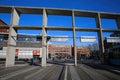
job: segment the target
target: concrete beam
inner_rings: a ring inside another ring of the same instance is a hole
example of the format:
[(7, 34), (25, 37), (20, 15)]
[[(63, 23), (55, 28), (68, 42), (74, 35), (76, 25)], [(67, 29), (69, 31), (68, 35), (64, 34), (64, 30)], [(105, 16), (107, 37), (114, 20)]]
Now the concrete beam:
[(116, 21), (118, 29), (120, 29), (120, 17), (116, 18)]
[(18, 12), (22, 14), (42, 14), (43, 13), (43, 9), (41, 8), (28, 7), (15, 7)]
[(45, 27), (46, 29), (47, 30), (60, 30), (64, 31), (62, 30), (69, 31), (73, 31), (73, 28), (71, 27), (66, 27), (60, 26), (62, 27), (51, 26)]
[(14, 29), (19, 30), (42, 30), (42, 27), (40, 26), (13, 26)]
[(11, 22), (9, 33), (8, 45), (7, 50), (6, 58), (6, 62), (5, 66), (8, 67), (14, 66), (15, 62), (15, 50), (16, 42), (16, 38), (12, 38), (12, 36), (17, 36), (17, 34), (14, 28), (13, 29), (13, 25), (18, 25), (19, 19), (19, 15), (15, 9), (13, 7), (12, 11)]
[(9, 26), (7, 25), (0, 25), (0, 29), (9, 29)]
[(97, 14), (97, 12), (84, 11), (74, 11), (74, 15), (76, 16), (89, 17), (95, 17)]
[(51, 8), (47, 9), (46, 10), (49, 16), (50, 15), (62, 15), (71, 16), (72, 12), (71, 10), (58, 9), (49, 9)]
[[(42, 14), (43, 12), (43, 10), (44, 8), (37, 7), (33, 7), (19, 6), (14, 6), (14, 8), (16, 8), (18, 12), (28, 14)], [(67, 9), (53, 8), (45, 8), (47, 12), (48, 14), (53, 15), (64, 15), (71, 16), (72, 10), (71, 9)], [(85, 16), (92, 17), (96, 16), (98, 12), (96, 11), (81, 10), (74, 10), (75, 14), (75, 16)], [(118, 18), (116, 17), (120, 16), (120, 13), (116, 13), (104, 12), (100, 12), (101, 16), (101, 17), (106, 18)], [(11, 13), (12, 6), (0, 6), (0, 12)]]
[(47, 43), (46, 32), (45, 28), (47, 25), (47, 14), (45, 9), (43, 9), (43, 21), (42, 34), (42, 59), (41, 66), (43, 67), (47, 65), (46, 59), (47, 57)]
[(76, 31), (85, 31), (92, 32), (96, 32), (100, 30), (99, 28), (80, 28), (78, 27), (77, 26)]
[(72, 12), (72, 20), (73, 32), (73, 43), (74, 53), (75, 65), (76, 67), (77, 65), (77, 59), (76, 46), (76, 34), (75, 25), (74, 12), (73, 10)]
[(112, 13), (101, 12), (99, 13), (101, 17), (102, 18), (113, 19), (117, 19), (116, 18), (120, 17), (120, 14), (118, 13)]
[(102, 32), (120, 32), (120, 28), (118, 29), (102, 29)]
[(0, 13), (11, 13), (12, 7), (2, 6), (0, 6)]

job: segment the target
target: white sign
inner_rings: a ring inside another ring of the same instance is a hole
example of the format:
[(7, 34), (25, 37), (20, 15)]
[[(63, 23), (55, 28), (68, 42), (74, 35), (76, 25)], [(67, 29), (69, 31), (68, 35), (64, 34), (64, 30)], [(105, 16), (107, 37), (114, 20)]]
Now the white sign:
[(96, 40), (96, 36), (81, 36), (80, 38), (81, 42), (95, 42)]
[(107, 41), (108, 43), (112, 42), (116, 42), (120, 43), (120, 37), (107, 37)]
[(51, 41), (60, 42), (66, 42), (68, 40), (68, 36), (55, 36), (57, 37), (53, 36), (55, 37), (51, 37)]

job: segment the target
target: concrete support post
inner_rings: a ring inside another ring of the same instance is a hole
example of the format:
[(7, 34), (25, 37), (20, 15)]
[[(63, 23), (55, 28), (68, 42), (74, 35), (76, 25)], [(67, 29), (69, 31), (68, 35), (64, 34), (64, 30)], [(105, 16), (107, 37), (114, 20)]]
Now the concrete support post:
[(17, 36), (17, 34), (14, 28), (13, 27), (14, 25), (18, 25), (19, 19), (19, 15), (16, 10), (17, 9), (13, 8), (12, 11), (11, 21), (9, 33), (8, 44), (7, 48), (6, 61), (5, 66), (8, 67), (14, 66), (15, 62), (15, 51), (16, 41), (16, 37), (12, 37), (15, 36)]
[(76, 46), (76, 35), (75, 24), (74, 15), (74, 11), (72, 11), (72, 20), (73, 32), (73, 43), (74, 53), (75, 65), (76, 67), (77, 65), (77, 59)]
[(96, 18), (97, 27), (99, 28), (98, 37), (99, 46), (100, 54), (100, 59), (101, 63), (104, 63), (104, 55), (103, 57), (104, 49), (104, 44), (102, 34), (102, 30), (100, 18), (100, 14), (99, 12)]
[(119, 28), (120, 30), (120, 18), (119, 16), (116, 20), (118, 30)]
[(46, 58), (48, 59), (49, 58), (48, 55), (49, 55), (48, 52), (48, 44), (47, 47), (47, 54)]
[(100, 14), (99, 12), (96, 19), (97, 27), (100, 29), (98, 33), (98, 39), (99, 37), (98, 42), (99, 40), (99, 45), (100, 53), (104, 53), (104, 46), (102, 34), (102, 30), (100, 18)]
[(45, 9), (43, 9), (43, 21), (42, 34), (42, 61), (41, 66), (46, 66), (47, 64), (46, 60), (47, 52), (47, 40), (45, 27), (47, 26), (47, 14)]
[(72, 56), (72, 46), (70, 46), (69, 49), (70, 49), (69, 52), (70, 56)]

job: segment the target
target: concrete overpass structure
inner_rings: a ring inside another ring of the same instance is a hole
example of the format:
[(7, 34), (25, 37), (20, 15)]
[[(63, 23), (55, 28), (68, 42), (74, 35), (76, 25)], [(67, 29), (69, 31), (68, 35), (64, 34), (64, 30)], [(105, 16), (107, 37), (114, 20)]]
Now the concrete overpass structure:
[[(16, 38), (13, 39), (12, 36), (17, 36), (17, 30), (42, 30), (42, 50), (43, 54), (42, 57), (42, 61), (41, 65), (44, 66), (46, 66), (46, 50), (47, 44), (46, 42), (47, 30), (59, 30), (72, 31), (73, 33), (73, 43), (75, 58), (75, 65), (77, 65), (77, 60), (76, 47), (76, 31), (82, 31), (97, 32), (99, 37), (98, 41), (99, 41), (100, 52), (101, 54), (104, 53), (104, 46), (102, 37), (102, 33), (105, 32), (120, 32), (120, 14), (116, 13), (97, 12), (91, 11), (76, 10), (64, 9), (48, 8), (31, 7), (25, 7), (9, 6), (0, 6), (0, 13), (9, 13), (11, 14), (10, 25), (0, 25), (0, 28), (9, 29), (9, 36), (8, 43), (7, 47), (8, 47), (7, 51), (6, 62), (6, 67), (14, 66), (15, 60), (15, 50), (16, 42)], [(20, 14), (41, 14), (43, 17), (42, 22), (42, 26), (20, 26), (19, 24)], [(48, 18), (47, 15), (56, 15), (71, 16), (72, 18), (72, 27), (68, 27), (62, 26), (58, 27), (54, 26), (48, 26), (47, 23)], [(81, 28), (76, 27), (75, 22), (75, 16), (90, 17), (91, 17), (96, 19), (96, 23), (97, 27), (95, 28)], [(101, 23), (101, 22), (100, 18), (104, 18), (115, 19), (117, 23), (118, 28), (116, 29), (106, 29), (102, 28)]]

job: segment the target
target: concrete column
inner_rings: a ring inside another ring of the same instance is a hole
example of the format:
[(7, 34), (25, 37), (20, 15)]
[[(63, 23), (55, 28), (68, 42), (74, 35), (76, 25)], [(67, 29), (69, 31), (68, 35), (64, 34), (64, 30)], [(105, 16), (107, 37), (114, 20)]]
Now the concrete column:
[(102, 34), (102, 29), (100, 17), (100, 13), (99, 12), (96, 18), (97, 28), (99, 28), (100, 29), (98, 33), (98, 39), (100, 52), (101, 54), (104, 53), (104, 46)]
[(120, 18), (119, 16), (116, 20), (117, 26), (119, 30), (120, 28)]
[(48, 42), (47, 45), (47, 60), (49, 58), (48, 55), (49, 55), (48, 52)]
[(47, 40), (45, 27), (47, 26), (47, 14), (45, 9), (43, 9), (43, 21), (42, 34), (42, 61), (41, 66), (46, 66), (47, 65), (46, 61), (47, 51)]
[(76, 46), (76, 34), (75, 25), (74, 12), (73, 10), (72, 12), (72, 21), (73, 33), (73, 43), (74, 55), (75, 62), (75, 66), (77, 66), (77, 59)]
[(12, 13), (11, 20), (11, 21), (9, 33), (8, 44), (7, 48), (6, 61), (5, 66), (8, 67), (14, 66), (15, 62), (15, 51), (16, 41), (16, 37), (12, 37), (15, 36), (17, 36), (16, 30), (12, 27), (15, 25), (18, 25), (19, 19), (19, 15), (15, 8), (13, 8), (12, 11), (11, 15)]
[(69, 52), (70, 56), (72, 56), (72, 46), (69, 46), (70, 51)]

